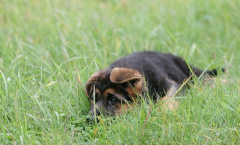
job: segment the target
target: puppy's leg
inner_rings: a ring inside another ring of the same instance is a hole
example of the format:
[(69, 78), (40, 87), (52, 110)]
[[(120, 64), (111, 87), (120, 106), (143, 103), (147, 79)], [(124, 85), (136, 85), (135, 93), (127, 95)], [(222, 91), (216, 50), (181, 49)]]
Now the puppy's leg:
[(168, 81), (171, 83), (170, 89), (169, 89), (164, 97), (160, 99), (161, 107), (162, 105), (163, 110), (173, 110), (177, 108), (179, 104), (179, 103), (175, 98), (175, 96), (180, 86), (181, 85), (179, 85), (173, 81), (172, 80)]
[(228, 84), (235, 83), (240, 80), (226, 79), (221, 78), (223, 79), (218, 79), (215, 77), (207, 77), (203, 79), (203, 84), (204, 86), (209, 85), (213, 88), (215, 88), (216, 81), (217, 82), (218, 82), (222, 84)]
[(169, 110), (173, 110), (177, 108), (179, 103), (179, 102), (174, 99), (174, 97), (170, 96), (165, 96), (159, 101), (163, 104), (162, 105), (163, 110), (167, 110), (165, 111)]

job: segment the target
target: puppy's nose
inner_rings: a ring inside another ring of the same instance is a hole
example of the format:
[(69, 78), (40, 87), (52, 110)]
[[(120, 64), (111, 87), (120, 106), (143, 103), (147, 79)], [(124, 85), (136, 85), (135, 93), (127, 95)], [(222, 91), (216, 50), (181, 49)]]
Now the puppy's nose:
[(93, 123), (95, 120), (98, 124), (99, 122), (99, 118), (96, 116), (88, 115), (86, 119), (87, 122), (89, 123)]

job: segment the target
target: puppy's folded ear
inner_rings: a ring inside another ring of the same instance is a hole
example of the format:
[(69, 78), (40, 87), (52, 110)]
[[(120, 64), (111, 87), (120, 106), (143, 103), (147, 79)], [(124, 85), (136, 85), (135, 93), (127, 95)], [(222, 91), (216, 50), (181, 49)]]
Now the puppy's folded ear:
[(142, 86), (143, 82), (142, 75), (136, 70), (128, 68), (114, 68), (111, 73), (110, 76), (110, 78), (111, 82), (115, 83), (120, 84), (128, 83), (132, 85), (130, 87), (129, 85), (126, 89), (127, 92), (132, 96), (141, 95), (142, 91)]
[[(90, 91), (93, 83), (94, 85), (94, 82), (97, 82), (99, 76), (99, 72), (94, 73), (87, 81), (86, 84), (86, 89), (88, 93), (90, 93)], [(89, 94), (88, 94), (88, 95), (89, 95)]]
[(116, 83), (125, 83), (133, 80), (137, 80), (141, 79), (142, 76), (141, 75), (138, 71), (128, 68), (114, 68), (111, 73), (110, 76), (110, 78), (111, 82)]
[(105, 70), (101, 70), (95, 73), (90, 77), (86, 83), (86, 89), (89, 94), (92, 89), (93, 85), (93, 84), (98, 82), (100, 79), (100, 81), (106, 77), (107, 73), (109, 74), (110, 70), (110, 69), (103, 69)]

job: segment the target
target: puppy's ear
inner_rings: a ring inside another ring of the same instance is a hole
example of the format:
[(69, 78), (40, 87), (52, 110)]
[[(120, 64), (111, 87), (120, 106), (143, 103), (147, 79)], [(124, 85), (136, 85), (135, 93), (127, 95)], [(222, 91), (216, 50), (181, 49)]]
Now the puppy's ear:
[(119, 84), (123, 84), (128, 82), (132, 85), (126, 88), (126, 91), (130, 94), (128, 95), (135, 96), (137, 93), (137, 95), (141, 95), (142, 91), (142, 86), (143, 82), (142, 75), (136, 70), (128, 68), (114, 68), (111, 73), (110, 76), (110, 78), (111, 82)]
[(89, 96), (91, 94), (89, 94), (93, 84), (96, 82), (97, 82), (99, 76), (99, 72), (94, 73), (87, 81), (86, 84), (86, 89)]
[(93, 84), (97, 83), (97, 82), (102, 80), (103, 79), (107, 76), (108, 73), (109, 75), (110, 69), (103, 69), (105, 70), (101, 70), (95, 73), (90, 77), (86, 83), (86, 89), (89, 94), (92, 89), (93, 85)]

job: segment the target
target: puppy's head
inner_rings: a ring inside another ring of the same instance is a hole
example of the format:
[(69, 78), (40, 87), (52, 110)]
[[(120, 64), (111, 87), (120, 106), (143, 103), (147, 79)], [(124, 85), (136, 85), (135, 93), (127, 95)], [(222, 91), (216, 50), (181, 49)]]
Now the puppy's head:
[(93, 116), (100, 115), (101, 113), (107, 115), (107, 116), (120, 114), (125, 112), (129, 109), (133, 102), (137, 101), (137, 96), (141, 95), (142, 93), (143, 82), (142, 75), (137, 71), (132, 69), (126, 68), (115, 68), (113, 69), (105, 69), (98, 72), (92, 75), (89, 79), (86, 84), (86, 88), (89, 96), (89, 98), (91, 101), (91, 108), (89, 112), (90, 115)]

